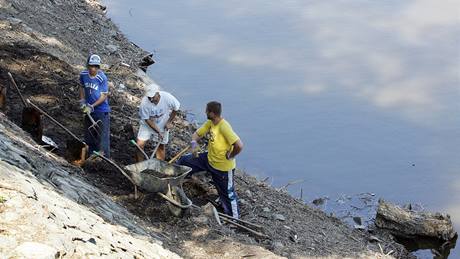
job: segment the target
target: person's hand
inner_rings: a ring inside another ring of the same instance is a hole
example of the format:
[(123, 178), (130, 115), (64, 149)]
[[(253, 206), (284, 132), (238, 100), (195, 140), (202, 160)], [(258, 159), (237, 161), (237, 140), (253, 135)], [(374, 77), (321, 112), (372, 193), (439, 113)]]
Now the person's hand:
[(192, 150), (192, 154), (194, 157), (198, 157), (199, 149), (198, 144), (196, 140), (192, 140), (190, 144), (191, 150)]
[(164, 135), (164, 133), (160, 132), (158, 132), (158, 141), (161, 141), (159, 142), (163, 141)]
[(82, 111), (83, 109), (83, 113), (87, 114), (88, 113), (92, 113), (94, 111), (94, 107), (92, 105), (88, 104), (87, 104), (83, 107)]
[(191, 149), (194, 150), (198, 147), (198, 144), (196, 140), (192, 140), (190, 144)]
[(84, 99), (80, 99), (79, 102), (79, 106), (82, 111), (85, 107), (86, 105), (86, 100)]
[(170, 122), (169, 122), (165, 125), (165, 129), (168, 130), (170, 130), (173, 126), (174, 125)]
[(229, 160), (233, 159), (231, 156), (232, 151), (231, 153), (231, 151), (227, 151), (226, 155), (226, 159)]

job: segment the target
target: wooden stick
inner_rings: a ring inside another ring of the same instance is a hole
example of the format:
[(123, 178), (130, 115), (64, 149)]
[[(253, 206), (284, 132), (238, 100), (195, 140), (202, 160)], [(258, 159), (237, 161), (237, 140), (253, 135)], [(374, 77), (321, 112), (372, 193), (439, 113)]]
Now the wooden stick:
[(181, 151), (168, 162), (170, 164), (171, 164), (177, 160), (179, 158), (186, 152), (188, 151), (190, 147), (188, 146)]
[(86, 143), (79, 138), (68, 129), (52, 117), (29, 100), (30, 99), (27, 99), (27, 103), (28, 103), (34, 108), (44, 115), (53, 122), (64, 130), (71, 136), (78, 141), (83, 144), (86, 145)]
[(304, 182), (306, 180), (301, 179), (299, 180), (297, 180), (289, 182), (285, 185), (279, 188), (279, 190), (281, 190), (285, 189), (290, 186), (296, 184)]
[(243, 229), (260, 237), (264, 238), (268, 238), (268, 236), (264, 234), (254, 230), (250, 228), (239, 224), (231, 220), (226, 218), (227, 217), (221, 217), (222, 220), (230, 224), (234, 225)]
[(218, 212), (219, 216), (227, 218), (233, 220), (250, 225), (257, 228), (261, 229), (264, 228), (260, 225), (253, 223), (243, 220), (235, 218), (231, 216)]
[(24, 107), (28, 107), (28, 106), (22, 94), (13, 77), (11, 73), (9, 72), (8, 71), (8, 75), (12, 83), (16, 89), (18, 94), (19, 95), (22, 102), (24, 106)]
[(161, 141), (158, 141), (157, 145), (155, 146), (154, 150), (149, 159), (151, 159), (155, 156), (158, 149), (161, 144)]

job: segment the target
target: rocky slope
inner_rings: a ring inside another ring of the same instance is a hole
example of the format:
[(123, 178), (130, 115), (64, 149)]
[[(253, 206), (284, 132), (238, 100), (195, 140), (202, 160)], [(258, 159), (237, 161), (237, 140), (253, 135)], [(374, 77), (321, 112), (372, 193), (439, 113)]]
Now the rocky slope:
[[(144, 193), (141, 199), (134, 199), (132, 186), (119, 172), (99, 161), (90, 162), (82, 169), (71, 166), (61, 158), (65, 153), (66, 142), (71, 137), (44, 118), (44, 133), (52, 138), (61, 147), (54, 154), (46, 153), (13, 123), (20, 124), (22, 105), (18, 95), (9, 87), (6, 96), (5, 116), (1, 114), (0, 141), (2, 152), (0, 156), (0, 241), (0, 253), (7, 256), (20, 255), (40, 249), (44, 254), (78, 258), (86, 256), (156, 258), (181, 256), (191, 258), (239, 258), (244, 257), (263, 258), (290, 257), (372, 258), (388, 256), (402, 258), (410, 257), (406, 251), (388, 237), (380, 236), (377, 242), (369, 233), (351, 229), (340, 221), (306, 205), (285, 193), (241, 172), (236, 175), (237, 190), (242, 199), (243, 218), (262, 225), (269, 238), (257, 238), (241, 230), (217, 225), (195, 208), (182, 218), (174, 218), (168, 212), (165, 204), (156, 195)], [(137, 109), (145, 84), (152, 82), (139, 68), (139, 62), (147, 53), (128, 40), (104, 14), (104, 8), (95, 1), (73, 0), (0, 0), (0, 86), (11, 86), (6, 72), (13, 74), (26, 98), (30, 98), (78, 135), (82, 135), (82, 117), (77, 107), (78, 74), (90, 52), (102, 55), (105, 70), (112, 84), (110, 100), (112, 107), (112, 158), (121, 165), (133, 164), (134, 147), (129, 145), (137, 126)], [(185, 146), (194, 127), (181, 114), (172, 133), (168, 158)], [(203, 184), (187, 183), (184, 189), (195, 204), (202, 206), (215, 197), (215, 191), (205, 177), (201, 177)]]

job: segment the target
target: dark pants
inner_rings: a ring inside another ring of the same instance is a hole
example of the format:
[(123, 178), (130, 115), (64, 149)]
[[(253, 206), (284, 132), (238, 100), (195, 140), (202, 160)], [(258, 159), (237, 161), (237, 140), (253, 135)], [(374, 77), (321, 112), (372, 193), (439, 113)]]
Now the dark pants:
[(206, 171), (210, 173), (212, 177), (213, 182), (218, 192), (220, 200), (225, 214), (232, 216), (235, 218), (239, 218), (239, 214), (238, 198), (234, 186), (234, 169), (229, 171), (222, 171), (215, 169), (209, 164), (208, 159), (208, 153), (206, 152), (204, 153), (200, 153), (198, 157), (194, 157), (192, 154), (186, 155), (182, 157), (178, 160), (177, 164), (187, 166), (192, 168), (191, 174), (202, 171)]
[(88, 129), (92, 124), (88, 116), (85, 116), (85, 141), (89, 148), (89, 152), (90, 156), (94, 151), (99, 151), (97, 152), (103, 151), (105, 157), (110, 158), (110, 113), (106, 112), (94, 112), (90, 114), (96, 123), (99, 119), (102, 123), (99, 129), (99, 134), (95, 134), (94, 130), (91, 131)]

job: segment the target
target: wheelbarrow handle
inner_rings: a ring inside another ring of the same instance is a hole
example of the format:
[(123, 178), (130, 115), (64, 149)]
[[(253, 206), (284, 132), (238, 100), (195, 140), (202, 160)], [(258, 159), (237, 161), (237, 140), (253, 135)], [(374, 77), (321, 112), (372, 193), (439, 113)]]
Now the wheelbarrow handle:
[(133, 179), (119, 166), (113, 161), (112, 160), (105, 157), (98, 152), (97, 151), (93, 151), (93, 154), (97, 155), (99, 157), (113, 166), (118, 170), (136, 187), (136, 185)]
[(193, 204), (191, 200), (187, 197), (183, 197), (187, 200), (187, 204), (185, 205), (180, 204), (174, 200), (164, 194), (160, 192), (158, 194), (163, 198), (172, 204), (178, 207), (183, 209), (187, 209), (191, 207)]

